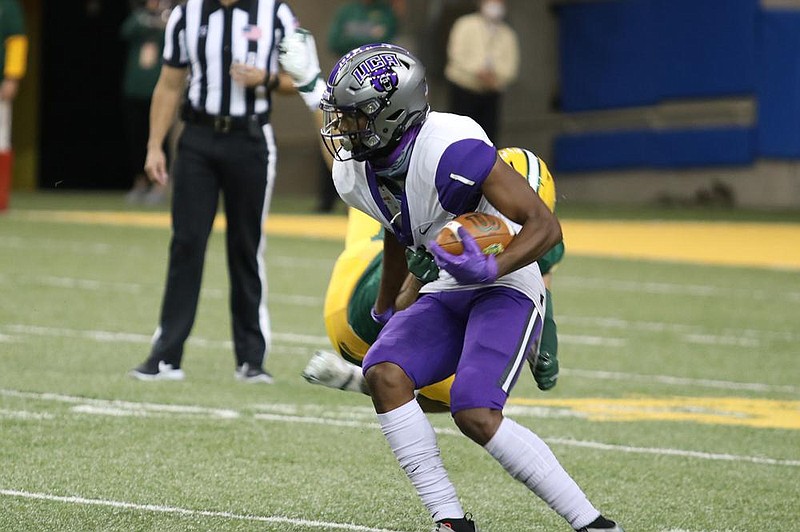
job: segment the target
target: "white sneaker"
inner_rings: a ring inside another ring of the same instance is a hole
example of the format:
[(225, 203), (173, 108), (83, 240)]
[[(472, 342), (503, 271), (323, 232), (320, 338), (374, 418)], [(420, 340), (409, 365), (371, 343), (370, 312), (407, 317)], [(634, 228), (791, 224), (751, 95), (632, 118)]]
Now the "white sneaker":
[(363, 375), (360, 367), (346, 361), (334, 352), (320, 350), (315, 352), (302, 373), (303, 378), (313, 384), (317, 384), (336, 389), (366, 393), (366, 387)]
[(272, 384), (274, 381), (270, 373), (267, 372), (260, 367), (252, 366), (248, 363), (244, 363), (236, 368), (234, 376), (239, 381), (247, 383), (253, 383)]
[(154, 381), (158, 380), (173, 381), (181, 381), (185, 379), (185, 374), (182, 369), (173, 367), (172, 365), (160, 360), (155, 368), (149, 361), (142, 364), (129, 372), (129, 376), (138, 380), (145, 381)]

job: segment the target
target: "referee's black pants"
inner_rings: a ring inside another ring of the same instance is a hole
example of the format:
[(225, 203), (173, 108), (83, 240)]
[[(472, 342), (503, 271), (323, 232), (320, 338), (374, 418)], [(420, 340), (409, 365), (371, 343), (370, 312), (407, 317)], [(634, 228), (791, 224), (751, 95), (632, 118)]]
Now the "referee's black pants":
[(262, 127), (262, 135), (256, 136), (245, 131), (215, 132), (212, 127), (187, 123), (178, 145), (174, 169), (171, 213), (172, 217), (172, 236), (169, 253), (169, 264), (159, 326), (154, 337), (150, 358), (180, 367), (184, 344), (194, 324), (200, 292), (206, 247), (215, 217), (221, 191), (227, 220), (226, 243), (234, 349), (237, 366), (246, 362), (255, 367), (262, 367), (270, 342), (270, 325), (266, 302), (266, 275), (263, 254), (266, 242), (262, 227), (267, 213), (275, 171), (275, 145), (270, 124)]

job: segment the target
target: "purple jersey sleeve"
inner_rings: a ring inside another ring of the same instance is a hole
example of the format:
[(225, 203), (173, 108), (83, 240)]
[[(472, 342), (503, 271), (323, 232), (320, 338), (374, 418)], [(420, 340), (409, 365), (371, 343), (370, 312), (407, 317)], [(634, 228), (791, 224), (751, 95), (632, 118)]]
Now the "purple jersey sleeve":
[(482, 184), (488, 176), (497, 158), (497, 154), (494, 147), (478, 139), (463, 139), (452, 144), (446, 148), (437, 166), (435, 181), (439, 200), (444, 209), (453, 214), (458, 215), (475, 210), (482, 196)]

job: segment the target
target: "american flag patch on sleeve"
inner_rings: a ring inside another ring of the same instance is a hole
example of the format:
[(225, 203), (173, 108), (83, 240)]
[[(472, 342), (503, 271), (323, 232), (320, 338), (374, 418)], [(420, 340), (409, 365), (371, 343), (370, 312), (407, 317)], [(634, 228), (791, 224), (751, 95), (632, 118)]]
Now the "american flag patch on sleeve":
[(243, 29), (243, 35), (247, 40), (251, 41), (255, 41), (259, 40), (262, 36), (262, 31), (258, 26), (254, 25), (246, 25)]

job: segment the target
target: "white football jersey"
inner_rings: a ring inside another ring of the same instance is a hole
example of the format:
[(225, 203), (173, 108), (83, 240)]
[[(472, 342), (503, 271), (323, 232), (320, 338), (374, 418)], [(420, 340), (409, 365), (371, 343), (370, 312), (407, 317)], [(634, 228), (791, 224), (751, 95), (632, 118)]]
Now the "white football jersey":
[[(491, 213), (507, 220), (516, 231), (521, 227), (506, 218), (485, 199), (480, 188), (496, 162), (496, 150), (480, 126), (470, 118), (452, 114), (431, 112), (419, 131), (414, 143), (406, 176), (404, 193), (398, 198), (390, 197), (386, 189), (380, 187), (372, 170), (366, 163), (354, 161), (333, 161), (333, 179), (338, 193), (347, 204), (365, 213), (379, 222), (409, 248), (415, 249), (434, 240), (445, 224), (460, 214), (474, 211)], [(537, 262), (499, 278), (495, 284), (516, 288), (530, 297), (543, 313), (544, 287)], [(486, 285), (461, 285), (444, 270), (440, 270), (439, 279), (424, 286), (421, 292), (433, 292), (481, 287)]]

